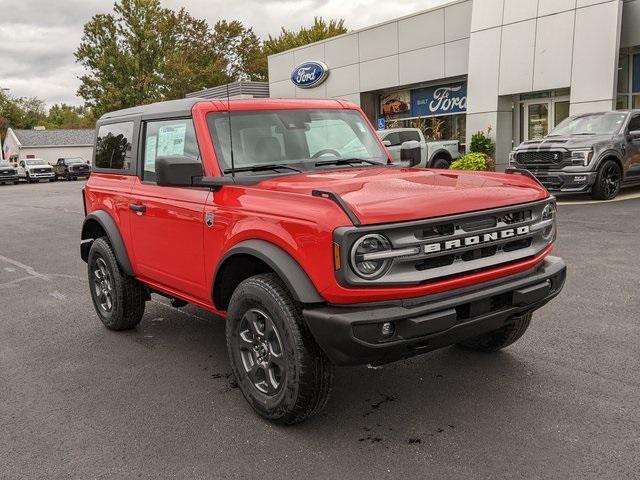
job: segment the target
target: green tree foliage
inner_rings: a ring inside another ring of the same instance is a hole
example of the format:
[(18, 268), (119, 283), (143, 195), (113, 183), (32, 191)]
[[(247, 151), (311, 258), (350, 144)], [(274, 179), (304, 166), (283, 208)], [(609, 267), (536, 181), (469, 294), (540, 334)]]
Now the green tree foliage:
[(161, 7), (160, 0), (117, 0), (111, 13), (94, 15), (85, 25), (81, 43), (75, 53), (76, 59), (87, 71), (80, 78), (81, 84), (77, 92), (95, 117), (109, 111), (157, 101), (181, 98), (187, 93), (237, 80), (267, 80), (267, 56), (282, 51), (345, 33), (344, 20), (329, 20), (315, 18), (312, 26), (293, 31), (282, 28), (279, 35), (262, 42), (252, 30), (238, 21), (219, 20), (212, 28), (205, 20), (195, 19), (183, 8), (177, 11)]
[(470, 147), (470, 152), (481, 153), (490, 157), (492, 156), (495, 150), (495, 142), (491, 139), (490, 134), (491, 129), (489, 128), (486, 135), (482, 130), (472, 135)]
[(43, 101), (37, 98), (13, 98), (0, 91), (0, 139), (4, 140), (8, 128), (23, 129), (31, 129), (37, 126), (43, 126), (47, 128), (93, 128), (95, 120), (84, 107), (77, 107), (64, 104), (55, 104), (47, 110)]
[(213, 27), (213, 40), (218, 49), (219, 54), (224, 57), (226, 64), (226, 75), (233, 80), (244, 80), (267, 81), (267, 69), (266, 56), (263, 52), (262, 43), (252, 28), (248, 28), (238, 21), (219, 20)]
[(282, 52), (291, 49), (346, 33), (347, 31), (343, 19), (326, 21), (321, 17), (315, 17), (313, 25), (309, 27), (302, 27), (297, 31), (286, 30), (283, 26), (280, 33), (277, 37), (269, 36), (265, 42), (263, 47), (266, 61), (266, 56)]
[(78, 93), (97, 117), (107, 111), (168, 99), (183, 97), (185, 93), (228, 81), (225, 58), (219, 52), (220, 47), (214, 43), (214, 36), (206, 21), (195, 19), (183, 9), (177, 12), (161, 7), (159, 0), (120, 0), (115, 4), (113, 13), (96, 15), (85, 25), (81, 43), (75, 54), (77, 60), (88, 72), (80, 77), (81, 84)]

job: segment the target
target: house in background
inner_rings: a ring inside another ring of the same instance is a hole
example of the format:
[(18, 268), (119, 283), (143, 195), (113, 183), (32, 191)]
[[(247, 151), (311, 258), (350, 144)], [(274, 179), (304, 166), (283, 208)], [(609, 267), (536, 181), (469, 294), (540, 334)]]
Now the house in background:
[(93, 156), (93, 146), (95, 135), (95, 129), (59, 129), (47, 130), (43, 128), (37, 127), (35, 129), (27, 130), (9, 128), (6, 135), (4, 145), (4, 158), (14, 162), (30, 158), (40, 158), (53, 165), (61, 158), (79, 157), (88, 162), (92, 162)]

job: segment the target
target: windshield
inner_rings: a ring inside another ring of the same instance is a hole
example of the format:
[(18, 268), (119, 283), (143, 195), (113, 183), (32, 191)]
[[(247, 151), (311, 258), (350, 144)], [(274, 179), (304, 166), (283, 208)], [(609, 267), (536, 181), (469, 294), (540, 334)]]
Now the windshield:
[(80, 158), (69, 158), (65, 159), (65, 161), (67, 164), (71, 164), (84, 163), (84, 161)]
[(387, 163), (387, 157), (367, 123), (357, 111), (334, 109), (302, 109), (300, 110), (274, 110), (237, 112), (231, 113), (232, 138), (230, 138), (228, 113), (209, 114), (207, 119), (222, 171), (228, 171), (231, 167), (230, 148), (233, 144), (234, 163), (235, 169), (257, 167), (264, 165), (284, 165), (288, 171), (295, 171), (291, 166), (303, 170), (319, 167), (327, 168), (328, 164), (345, 166), (336, 160), (359, 160), (364, 165)]
[(46, 165), (44, 161), (39, 159), (34, 159), (36, 160), (25, 160), (25, 164), (28, 166), (42, 165)]
[(590, 114), (567, 118), (558, 125), (548, 136), (589, 135), (602, 134), (613, 134), (618, 132), (625, 120), (627, 115), (623, 113), (610, 112), (604, 113)]

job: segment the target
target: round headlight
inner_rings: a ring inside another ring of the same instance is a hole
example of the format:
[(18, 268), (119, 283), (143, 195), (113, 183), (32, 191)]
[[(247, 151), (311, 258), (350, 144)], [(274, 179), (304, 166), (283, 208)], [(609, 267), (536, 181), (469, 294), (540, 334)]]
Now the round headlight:
[(542, 231), (542, 235), (545, 240), (552, 240), (555, 234), (556, 230), (556, 207), (554, 203), (549, 203), (543, 209), (541, 217), (541, 221), (549, 221), (553, 222)]
[(361, 237), (355, 242), (351, 250), (350, 258), (352, 267), (356, 274), (365, 279), (371, 280), (377, 278), (385, 273), (391, 262), (391, 259), (376, 258), (375, 253), (383, 252), (391, 249), (390, 241), (382, 235), (378, 234), (369, 234)]

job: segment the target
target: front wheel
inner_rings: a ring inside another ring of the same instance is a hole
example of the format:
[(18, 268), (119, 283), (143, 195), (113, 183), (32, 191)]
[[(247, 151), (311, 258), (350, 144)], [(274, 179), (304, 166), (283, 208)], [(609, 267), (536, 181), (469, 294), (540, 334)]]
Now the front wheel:
[(471, 338), (457, 344), (462, 347), (474, 350), (488, 352), (492, 352), (500, 350), (516, 342), (527, 330), (533, 315), (529, 312), (516, 319), (512, 322), (498, 329), (486, 333), (476, 337)]
[(333, 383), (334, 367), (315, 341), (303, 320), (300, 305), (295, 301), (276, 274), (262, 274), (243, 281), (235, 290), (230, 301), (226, 326), (227, 347), (233, 372), (241, 391), (248, 402), (257, 413), (268, 420), (283, 424), (292, 424), (300, 422), (322, 410), (327, 403)]
[(622, 176), (620, 167), (616, 161), (612, 160), (607, 160), (599, 167), (595, 182), (592, 188), (591, 197), (597, 200), (609, 200), (615, 198), (620, 192)]
[(102, 237), (95, 240), (90, 249), (88, 260), (88, 279), (94, 307), (102, 323), (111, 330), (124, 330), (133, 328), (141, 321), (145, 307), (145, 291), (143, 285), (138, 281), (122, 272), (112, 249), (106, 238)]

